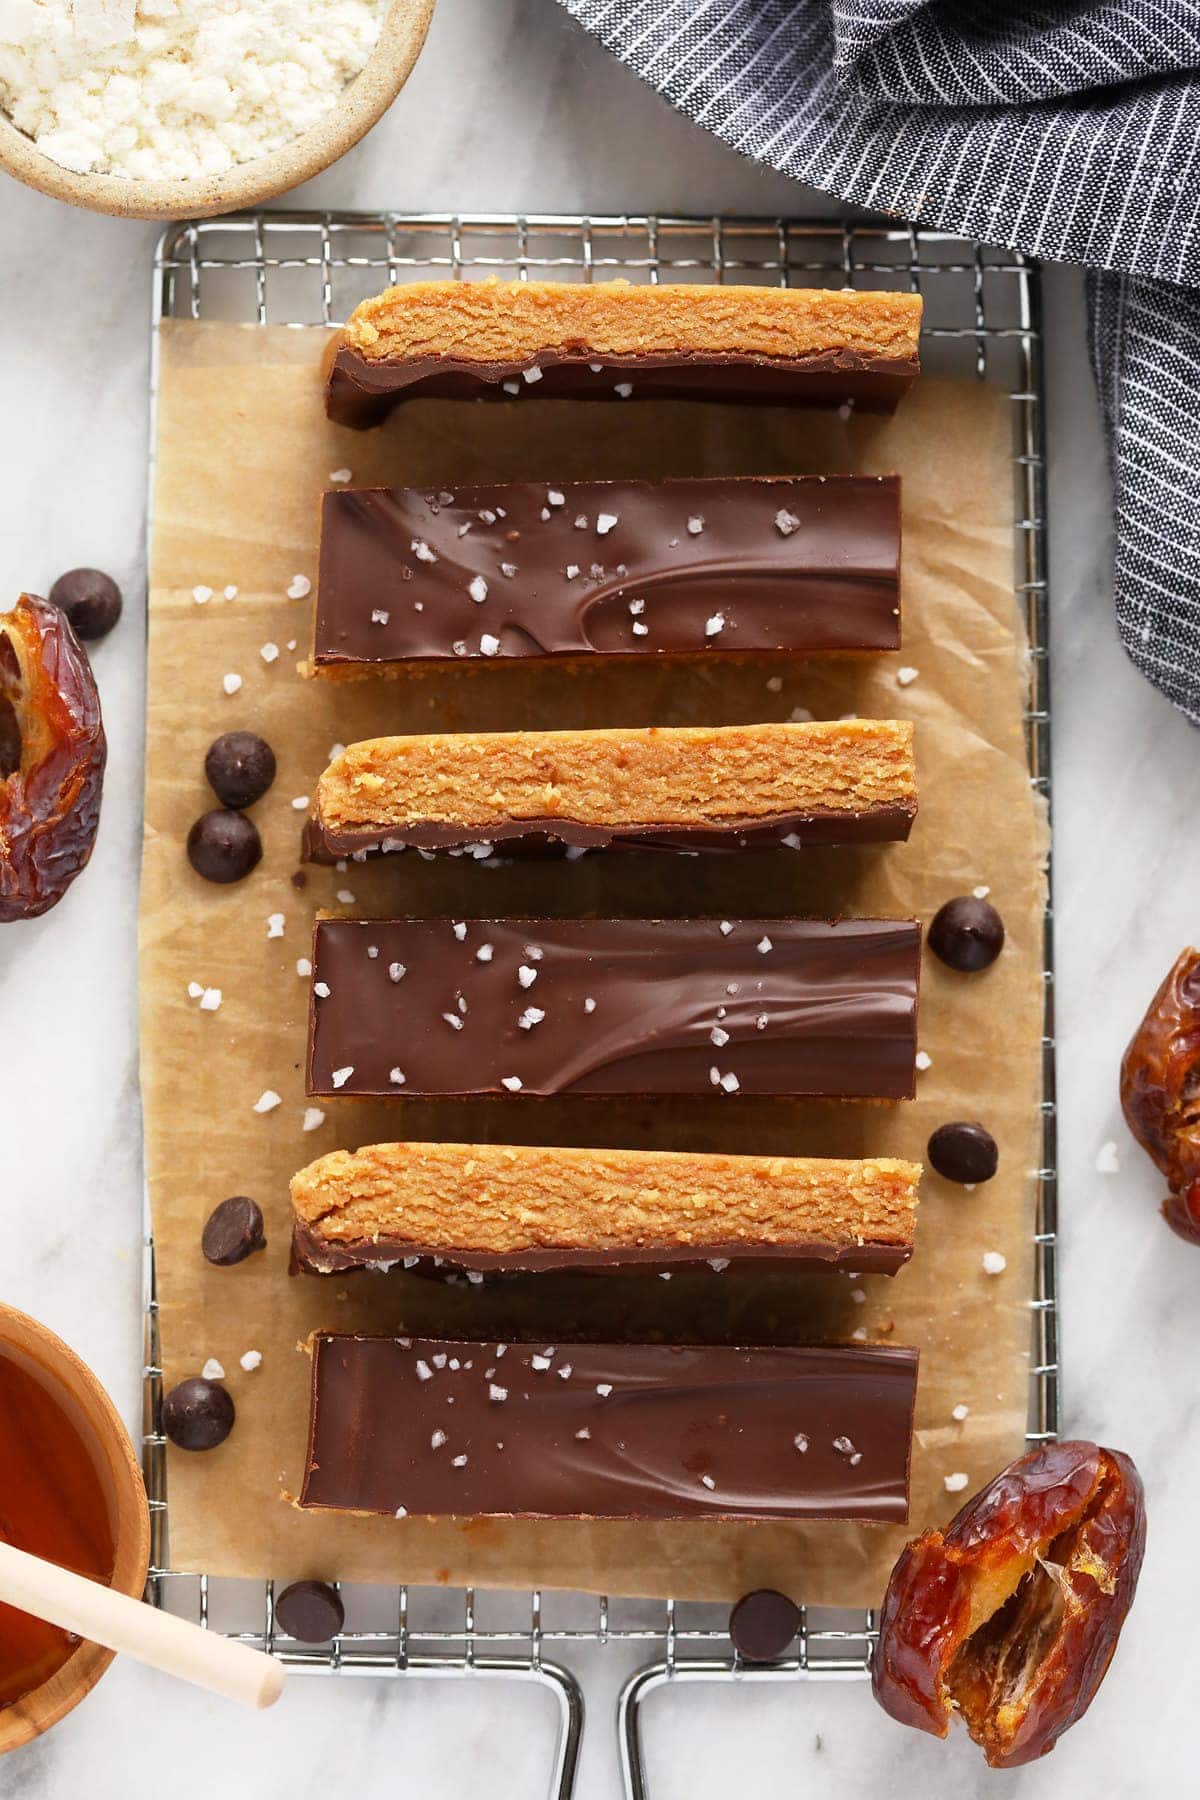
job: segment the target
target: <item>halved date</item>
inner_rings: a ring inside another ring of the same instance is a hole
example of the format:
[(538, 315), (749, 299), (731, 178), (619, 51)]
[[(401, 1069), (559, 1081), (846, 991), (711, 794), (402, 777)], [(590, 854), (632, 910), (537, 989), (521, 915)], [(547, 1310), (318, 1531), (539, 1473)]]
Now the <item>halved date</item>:
[(64, 614), (43, 599), (25, 595), (9, 613), (0, 615), (0, 923), (34, 917), (53, 907), (90, 859), (98, 822), (106, 749), (99, 699), (88, 658)]
[(1043, 1756), (1086, 1711), (1103, 1680), (1135, 1592), (1145, 1546), (1144, 1496), (1140, 1479), (1129, 1457), (1085, 1441), (1045, 1444), (1013, 1463), (964, 1506), (944, 1531), (929, 1531), (906, 1546), (893, 1571), (881, 1613), (872, 1671), (874, 1695), (893, 1718), (945, 1738), (956, 1710), (993, 1767), (1013, 1767)]
[(1123, 1057), (1120, 1080), (1121, 1104), (1130, 1130), (1167, 1179), (1171, 1192), (1162, 1209), (1164, 1217), (1181, 1236), (1200, 1243), (1200, 953), (1190, 947), (1181, 953), (1156, 994)]

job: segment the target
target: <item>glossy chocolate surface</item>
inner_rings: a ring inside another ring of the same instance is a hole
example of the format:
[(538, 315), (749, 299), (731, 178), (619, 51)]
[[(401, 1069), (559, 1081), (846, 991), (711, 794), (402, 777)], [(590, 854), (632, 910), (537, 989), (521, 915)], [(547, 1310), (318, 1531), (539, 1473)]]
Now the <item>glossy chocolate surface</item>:
[(577, 658), (594, 654), (647, 656), (769, 652), (888, 651), (900, 648), (899, 480), (895, 477), (836, 476), (474, 485), (436, 491), (409, 489), (336, 490), (324, 495), (313, 664), (318, 668), (434, 660)]
[(638, 1519), (854, 1519), (901, 1523), (907, 1518), (909, 1459), (918, 1352), (901, 1348), (743, 1348), (615, 1344), (525, 1345), (321, 1334), (315, 1339), (310, 1443), (301, 1505), (393, 1514)]
[(911, 1098), (914, 1082), (921, 927), (913, 920), (495, 920), (402, 919), (386, 921), (318, 920), (314, 934), (308, 1083), (311, 1094), (430, 1096), (592, 1094), (685, 1094)]
[(601, 826), (561, 817), (490, 822), (481, 838), (482, 828), (429, 820), (374, 829), (332, 830), (314, 819), (307, 822), (302, 833), (302, 857), (323, 864), (410, 849), (457, 854), (504, 856), (615, 849), (725, 852), (783, 847), (798, 848), (907, 841), (916, 813), (916, 800), (863, 811), (800, 812), (730, 819), (686, 828), (677, 824)]
[(746, 1267), (758, 1272), (892, 1274), (912, 1257), (912, 1244), (869, 1242), (850, 1244), (798, 1240), (792, 1244), (713, 1241), (706, 1244), (650, 1244), (584, 1249), (535, 1246), (499, 1255), (454, 1245), (450, 1220), (446, 1240), (434, 1246), (388, 1235), (359, 1240), (331, 1240), (311, 1225), (296, 1220), (293, 1229), (292, 1264), (295, 1271), (313, 1274), (331, 1274), (362, 1270), (385, 1273), (397, 1268), (424, 1275), (467, 1274), (488, 1277), (547, 1272), (596, 1273), (727, 1272)]
[[(547, 351), (520, 364), (483, 362), (439, 356), (370, 360), (343, 343), (331, 363), (326, 386), (326, 416), (338, 424), (361, 430), (380, 424), (400, 401), (413, 398), (520, 400), (524, 398), (619, 402), (632, 399), (672, 399), (827, 407), (849, 405), (871, 412), (891, 412), (915, 381), (920, 369), (917, 356), (868, 358), (849, 352), (828, 352), (801, 358), (773, 358), (722, 353), (675, 353), (608, 355), (601, 361), (586, 352)], [(526, 371), (541, 371), (532, 380)]]

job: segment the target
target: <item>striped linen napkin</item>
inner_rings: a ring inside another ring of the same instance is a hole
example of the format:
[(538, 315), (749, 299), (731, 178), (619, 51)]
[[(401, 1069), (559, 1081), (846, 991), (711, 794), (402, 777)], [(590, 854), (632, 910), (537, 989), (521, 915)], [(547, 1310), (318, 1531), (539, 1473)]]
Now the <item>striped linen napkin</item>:
[(1119, 635), (1134, 664), (1194, 723), (1200, 723), (1200, 54), (1200, 3), (1188, 0), (1077, 0), (1075, 4), (1031, 6), (955, 0), (559, 0), (576, 19), (680, 110), (738, 150), (822, 191), (932, 227), (1088, 267), (1091, 353), (1108, 434), (1116, 501), (1115, 592)]

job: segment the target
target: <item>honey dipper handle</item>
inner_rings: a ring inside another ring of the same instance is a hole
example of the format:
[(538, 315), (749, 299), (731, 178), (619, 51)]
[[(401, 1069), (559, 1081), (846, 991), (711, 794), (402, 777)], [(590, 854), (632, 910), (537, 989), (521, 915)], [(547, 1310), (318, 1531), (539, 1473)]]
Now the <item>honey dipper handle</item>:
[(285, 1670), (275, 1659), (0, 1541), (0, 1600), (89, 1640), (255, 1709), (272, 1705), (282, 1692)]

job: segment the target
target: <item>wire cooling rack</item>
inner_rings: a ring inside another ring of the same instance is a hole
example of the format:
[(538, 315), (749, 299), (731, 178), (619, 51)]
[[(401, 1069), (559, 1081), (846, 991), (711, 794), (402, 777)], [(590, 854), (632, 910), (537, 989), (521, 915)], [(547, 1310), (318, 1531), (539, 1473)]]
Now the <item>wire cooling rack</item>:
[[(1016, 589), (1032, 647), (1026, 733), (1031, 783), (1050, 801), (1050, 723), (1040, 298), (1037, 266), (1021, 255), (906, 226), (731, 218), (271, 213), (172, 226), (159, 243), (154, 266), (153, 320), (192, 318), (320, 328), (340, 324), (358, 301), (391, 282), (495, 273), (510, 278), (591, 279), (619, 274), (629, 279), (913, 289), (925, 296), (923, 361), (928, 369), (998, 383), (1012, 399)], [(294, 1670), (374, 1676), (525, 1680), (549, 1690), (558, 1707), (558, 1738), (548, 1788), (552, 1800), (569, 1800), (575, 1791), (584, 1719), (583, 1690), (570, 1662), (600, 1644), (623, 1656), (628, 1672), (618, 1700), (618, 1752), (626, 1800), (649, 1800), (640, 1730), (643, 1703), (659, 1687), (720, 1680), (765, 1683), (863, 1677), (869, 1670), (876, 1614), (804, 1610), (791, 1655), (768, 1668), (741, 1663), (727, 1637), (727, 1608), (686, 1603), (407, 1587), (343, 1589), (347, 1626), (329, 1646), (304, 1645), (276, 1628), (273, 1583), (236, 1581), (170, 1569), (154, 1250), (147, 1223), (144, 1465), (153, 1526), (150, 1595), (159, 1604), (274, 1653)], [(1059, 1415), (1056, 1277), (1056, 1139), (1052, 914), (1045, 919), (1042, 1134), (1036, 1214), (1028, 1439), (1033, 1444), (1057, 1436)]]

